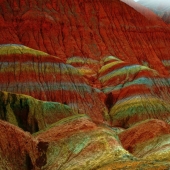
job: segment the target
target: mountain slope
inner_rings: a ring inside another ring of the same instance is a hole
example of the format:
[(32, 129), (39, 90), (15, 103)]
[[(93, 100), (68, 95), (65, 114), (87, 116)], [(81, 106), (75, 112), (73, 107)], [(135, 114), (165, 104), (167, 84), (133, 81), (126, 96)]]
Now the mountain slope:
[(83, 170), (106, 169), (146, 169), (169, 169), (170, 165), (169, 161), (170, 105), (170, 66), (169, 55), (170, 31), (169, 27), (150, 11), (143, 12), (139, 6), (135, 6), (141, 11), (137, 12), (134, 8), (118, 0), (99, 1), (81, 0), (33, 0), (29, 1), (25, 0), (0, 0), (0, 20), (1, 24), (0, 49), (0, 132), (1, 139), (0, 144), (0, 169), (15, 170), (21, 169), (26, 170)]
[[(8, 34), (0, 39), (0, 44), (19, 43), (34, 48), (65, 59), (74, 56), (81, 56), (88, 57), (99, 60), (106, 55), (111, 55), (116, 56), (123, 60), (128, 60), (130, 57), (132, 62), (141, 64), (143, 59), (147, 61), (155, 69), (157, 64), (162, 67), (157, 68), (162, 74), (166, 72), (162, 64), (162, 60), (167, 60), (169, 52), (168, 46), (170, 33), (169, 28), (158, 26), (157, 22), (150, 22), (143, 16), (130, 7), (118, 0), (106, 1), (108, 2), (100, 1), (79, 1), (73, 0), (68, 2), (64, 0), (60, 1), (38, 1), (34, 0), (30, 1), (20, 1), (14, 2), (11, 0), (2, 0), (0, 4), (1, 8), (1, 20), (3, 27), (1, 27), (2, 35)], [(150, 61), (150, 55), (155, 59), (155, 63)], [(9, 32), (13, 35), (9, 36)]]
[(102, 101), (105, 99), (105, 95), (99, 90), (93, 88), (86, 83), (82, 76), (77, 69), (67, 64), (61, 63), (62, 60), (57, 57), (49, 55), (46, 53), (28, 48), (28, 47), (12, 44), (8, 45), (0, 45), (0, 65), (1, 63), (0, 72), (0, 90), (5, 91), (24, 94), (29, 95), (37, 99), (41, 100), (57, 102), (64, 104), (70, 107), (77, 113), (85, 114), (89, 114), (95, 119), (93, 120), (101, 122), (105, 121), (105, 114), (106, 108)]

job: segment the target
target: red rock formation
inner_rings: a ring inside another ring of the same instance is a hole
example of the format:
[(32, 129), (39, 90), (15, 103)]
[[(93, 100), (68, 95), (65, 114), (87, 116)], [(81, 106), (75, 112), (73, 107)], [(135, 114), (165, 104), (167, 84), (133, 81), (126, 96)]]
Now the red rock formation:
[[(170, 28), (149, 11), (139, 13), (133, 8), (118, 0), (97, 1), (83, 0), (33, 0), (29, 1), (25, 0), (0, 0), (0, 21), (1, 25), (0, 50), (0, 120), (0, 135), (2, 139), (0, 143), (0, 168), (5, 169), (7, 164), (9, 169), (33, 169), (37, 170), (42, 169), (51, 170), (55, 169), (70, 170), (76, 169), (89, 170), (101, 168), (122, 169), (129, 167), (129, 169), (147, 169), (146, 164), (150, 168), (169, 168), (170, 146), (169, 124), (170, 116), (170, 79), (169, 75), (170, 63), (169, 58)], [(125, 149), (129, 150), (133, 155), (129, 153)], [(157, 158), (160, 162), (156, 163)]]
[[(109, 129), (110, 128), (99, 127), (94, 123), (85, 115), (79, 115), (75, 116), (72, 116), (57, 122), (47, 129), (45, 129), (37, 134), (34, 134), (34, 137), (15, 126), (1, 120), (0, 121), (0, 133), (1, 137), (0, 144), (0, 169), (9, 169), (17, 170), (19, 169), (26, 170), (37, 169), (35, 170), (45, 169), (49, 170), (53, 169), (72, 170), (78, 167), (80, 169), (95, 169), (111, 161), (122, 160), (130, 160), (130, 158), (134, 158), (125, 150), (124, 150), (116, 138), (116, 135), (113, 130)], [(97, 156), (97, 160), (93, 158)]]
[[(79, 1), (73, 0), (69, 2), (65, 0), (51, 1), (39, 1), (33, 0), (28, 2), (26, 1), (18, 1), (15, 3), (12, 1), (2, 0), (0, 4), (1, 8), (2, 22), (4, 24), (8, 24), (7, 28), (15, 30), (11, 33), (13, 37), (0, 38), (0, 43), (20, 43), (27, 46), (64, 58), (75, 56), (84, 56), (99, 60), (98, 59), (107, 55), (114, 55), (124, 60), (131, 58), (131, 62), (140, 63), (143, 61), (148, 61), (151, 67), (156, 69), (162, 73), (166, 72), (164, 67), (162, 64), (162, 60), (167, 60), (169, 56), (169, 50), (168, 46), (170, 33), (168, 28), (160, 26), (155, 22), (149, 21), (143, 16), (130, 7), (118, 0), (108, 1)], [(158, 69), (157, 65), (161, 66)]]
[(154, 160), (156, 159), (160, 161), (165, 161), (163, 160), (170, 161), (169, 157), (170, 153), (169, 151), (170, 145), (169, 141), (170, 137), (170, 126), (166, 123), (162, 121), (154, 119), (152, 120), (147, 120), (136, 125), (124, 131), (119, 134), (120, 139), (124, 147), (128, 150), (134, 155), (139, 158), (141, 158), (149, 160)]
[(96, 169), (101, 166), (111, 161), (126, 160), (134, 159), (129, 153), (124, 150), (116, 139), (116, 135), (112, 129), (105, 127), (100, 127), (95, 124), (84, 115), (79, 115), (77, 116), (69, 117), (58, 122), (53, 125), (49, 128), (44, 130), (37, 133), (35, 138), (40, 142), (47, 143), (48, 147), (46, 152), (47, 160), (46, 165), (43, 166), (43, 168), (48, 170), (53, 169), (70, 170), (77, 169)]
[(32, 138), (32, 136), (27, 132), (25, 132), (15, 126), (1, 120), (0, 121), (0, 134), (1, 138), (0, 143), (0, 169), (11, 169), (15, 170), (20, 169), (26, 170), (28, 169), (32, 169), (34, 165), (39, 154), (37, 149), (36, 147), (38, 143), (38, 141)]
[(120, 139), (124, 148), (132, 153), (134, 153), (135, 148), (136, 146), (149, 140), (165, 134), (169, 134), (170, 132), (170, 126), (166, 123), (162, 121), (155, 119), (152, 119), (139, 123), (124, 131), (119, 134)]

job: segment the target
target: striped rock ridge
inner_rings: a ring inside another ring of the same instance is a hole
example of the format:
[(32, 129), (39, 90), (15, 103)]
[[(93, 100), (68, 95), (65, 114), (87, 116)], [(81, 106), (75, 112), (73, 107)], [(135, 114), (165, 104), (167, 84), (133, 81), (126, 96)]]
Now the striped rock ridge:
[(85, 57), (80, 57), (76, 56), (74, 57), (68, 58), (66, 62), (66, 63), (71, 65), (77, 68), (82, 76), (84, 77), (87, 83), (88, 84), (93, 87), (98, 88), (102, 87), (101, 86), (100, 81), (98, 79), (98, 72), (101, 66), (101, 65), (100, 61), (92, 59)]
[(40, 100), (50, 101), (57, 102), (67, 105), (71, 108), (77, 113), (88, 114), (96, 121), (102, 122), (106, 121), (107, 113), (107, 109), (103, 103), (101, 99), (106, 97), (100, 90), (93, 88), (87, 84), (77, 69), (67, 64), (61, 63), (61, 60), (54, 56), (49, 55), (40, 51), (34, 50), (27, 47), (13, 44), (11, 45), (0, 45), (0, 90), (15, 93), (20, 93), (28, 95)]
[(148, 118), (159, 119), (169, 122), (170, 117), (169, 116), (170, 109), (169, 104), (169, 79), (161, 76), (157, 71), (152, 69), (147, 66), (147, 63), (144, 63), (145, 65), (132, 64), (121, 60), (116, 57), (112, 56), (108, 56), (103, 59), (104, 64), (99, 71), (99, 79), (101, 83), (102, 90), (107, 96), (105, 103), (108, 108), (112, 126), (115, 126), (127, 128), (138, 122), (148, 119)]
[(128, 150), (135, 156), (139, 158), (141, 158), (149, 160), (154, 160), (165, 161), (169, 162), (170, 161), (169, 157), (170, 153), (169, 151), (170, 145), (169, 141), (170, 135), (170, 125), (160, 120), (154, 119), (150, 120), (147, 120), (139, 123), (124, 131), (119, 134), (120, 139), (124, 148)]
[[(141, 146), (141, 143), (145, 143), (152, 139), (166, 135), (168, 135), (170, 132), (170, 127), (168, 124), (161, 120), (155, 119), (149, 119), (147, 120), (146, 120), (136, 124), (120, 133), (119, 132), (119, 137), (125, 149), (130, 151), (131, 153), (135, 153), (137, 149), (137, 148)], [(141, 154), (145, 155), (141, 152), (144, 151), (138, 149), (138, 154), (143, 155)], [(146, 153), (151, 149), (147, 150), (144, 150)]]

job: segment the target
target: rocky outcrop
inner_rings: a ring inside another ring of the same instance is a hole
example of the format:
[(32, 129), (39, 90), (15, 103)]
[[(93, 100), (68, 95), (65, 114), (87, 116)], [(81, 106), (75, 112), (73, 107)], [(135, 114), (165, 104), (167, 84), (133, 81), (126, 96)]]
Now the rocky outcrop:
[(15, 170), (21, 169), (24, 170), (28, 170), (34, 169), (38, 170), (43, 169), (49, 170), (54, 169), (72, 170), (73, 169), (95, 169), (111, 161), (122, 160), (130, 160), (134, 158), (124, 149), (122, 147), (118, 140), (116, 135), (112, 129), (106, 127), (102, 127), (98, 126), (90, 120), (87, 116), (83, 115), (77, 115), (63, 119), (53, 124), (49, 127), (40, 131), (32, 136), (27, 132), (25, 132), (17, 127), (6, 122), (0, 120), (0, 133), (1, 137), (0, 146), (0, 169)]
[(0, 169), (15, 170), (22, 169), (24, 170), (33, 169), (35, 163), (37, 158), (41, 153), (38, 153), (38, 149), (36, 148), (38, 143), (38, 141), (34, 139), (33, 138), (28, 132), (25, 132), (17, 127), (1, 120), (0, 121), (0, 133), (1, 137), (0, 144)]
[(53, 125), (49, 128), (39, 132), (34, 136), (39, 142), (47, 143), (48, 147), (46, 151), (47, 162), (42, 169), (48, 169), (46, 170), (57, 169), (66, 170), (81, 169), (85, 170), (96, 169), (107, 163), (111, 161), (124, 160), (130, 160), (134, 158), (125, 150), (122, 147), (117, 139), (116, 135), (112, 129), (105, 127), (96, 126), (89, 118), (84, 115), (79, 115), (77, 116), (69, 117), (58, 122)]
[[(144, 169), (148, 170), (159, 169), (163, 170), (165, 169), (169, 169), (170, 166), (169, 161), (169, 149), (170, 145), (169, 144), (169, 140), (170, 126), (166, 123), (157, 119), (148, 119), (133, 126), (119, 133), (119, 137), (122, 144), (126, 150), (127, 150), (135, 156), (141, 159), (139, 160), (128, 161), (120, 162), (118, 161), (107, 165), (100, 168), (100, 170), (111, 169), (123, 169), (126, 165), (126, 169), (130, 170), (133, 169)], [(156, 162), (154, 161), (157, 160)]]
[(47, 127), (63, 118), (78, 114), (79, 113), (76, 113), (68, 106), (67, 105), (55, 102), (52, 102), (37, 100), (29, 96), (18, 94), (4, 92), (0, 92), (0, 119), (8, 122), (21, 128), (26, 131), (31, 132), (29, 133), (34, 133)]
[(169, 141), (170, 135), (170, 126), (166, 123), (162, 121), (154, 119), (152, 120), (147, 120), (138, 124), (124, 131), (119, 134), (120, 139), (124, 147), (137, 157), (142, 158), (149, 160), (154, 160), (156, 159), (160, 161), (169, 161), (169, 156), (170, 154), (169, 149), (170, 145)]
[[(131, 153), (135, 153), (136, 150), (141, 153), (137, 153), (143, 156), (140, 157), (144, 157), (144, 153), (142, 153), (143, 150), (136, 149), (141, 146), (142, 143), (146, 143), (147, 141), (152, 140), (158, 137), (166, 135), (170, 133), (170, 126), (166, 123), (160, 120), (156, 119), (150, 119), (143, 121), (131, 127), (124, 131), (119, 134), (120, 139), (125, 149), (130, 151)], [(150, 150), (150, 149), (146, 151), (144, 152), (148, 153)]]

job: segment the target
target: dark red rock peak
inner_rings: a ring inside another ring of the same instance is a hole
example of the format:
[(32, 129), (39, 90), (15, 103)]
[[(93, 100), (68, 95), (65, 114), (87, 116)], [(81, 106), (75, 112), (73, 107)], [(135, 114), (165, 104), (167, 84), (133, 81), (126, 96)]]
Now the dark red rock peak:
[[(167, 60), (169, 56), (169, 51), (168, 44), (170, 43), (168, 37), (170, 36), (168, 28), (161, 26), (155, 22), (149, 21), (145, 17), (129, 6), (118, 0), (106, 1), (81, 1), (73, 0), (69, 1), (63, 0), (39, 1), (33, 0), (29, 1), (23, 0), (16, 1), (8, 0), (1, 0), (0, 5), (1, 9), (0, 14), (1, 27), (0, 32), (2, 36), (0, 40), (0, 44), (16, 43), (25, 45), (32, 48), (40, 50), (64, 59), (74, 56), (83, 56), (92, 58), (98, 60), (108, 55), (116, 56), (123, 60), (127, 60), (131, 59), (131, 62), (142, 64), (143, 60), (147, 62), (154, 68), (158, 65), (157, 69), (162, 73), (166, 72), (162, 64), (162, 60)], [(154, 58), (154, 62), (151, 58)]]

